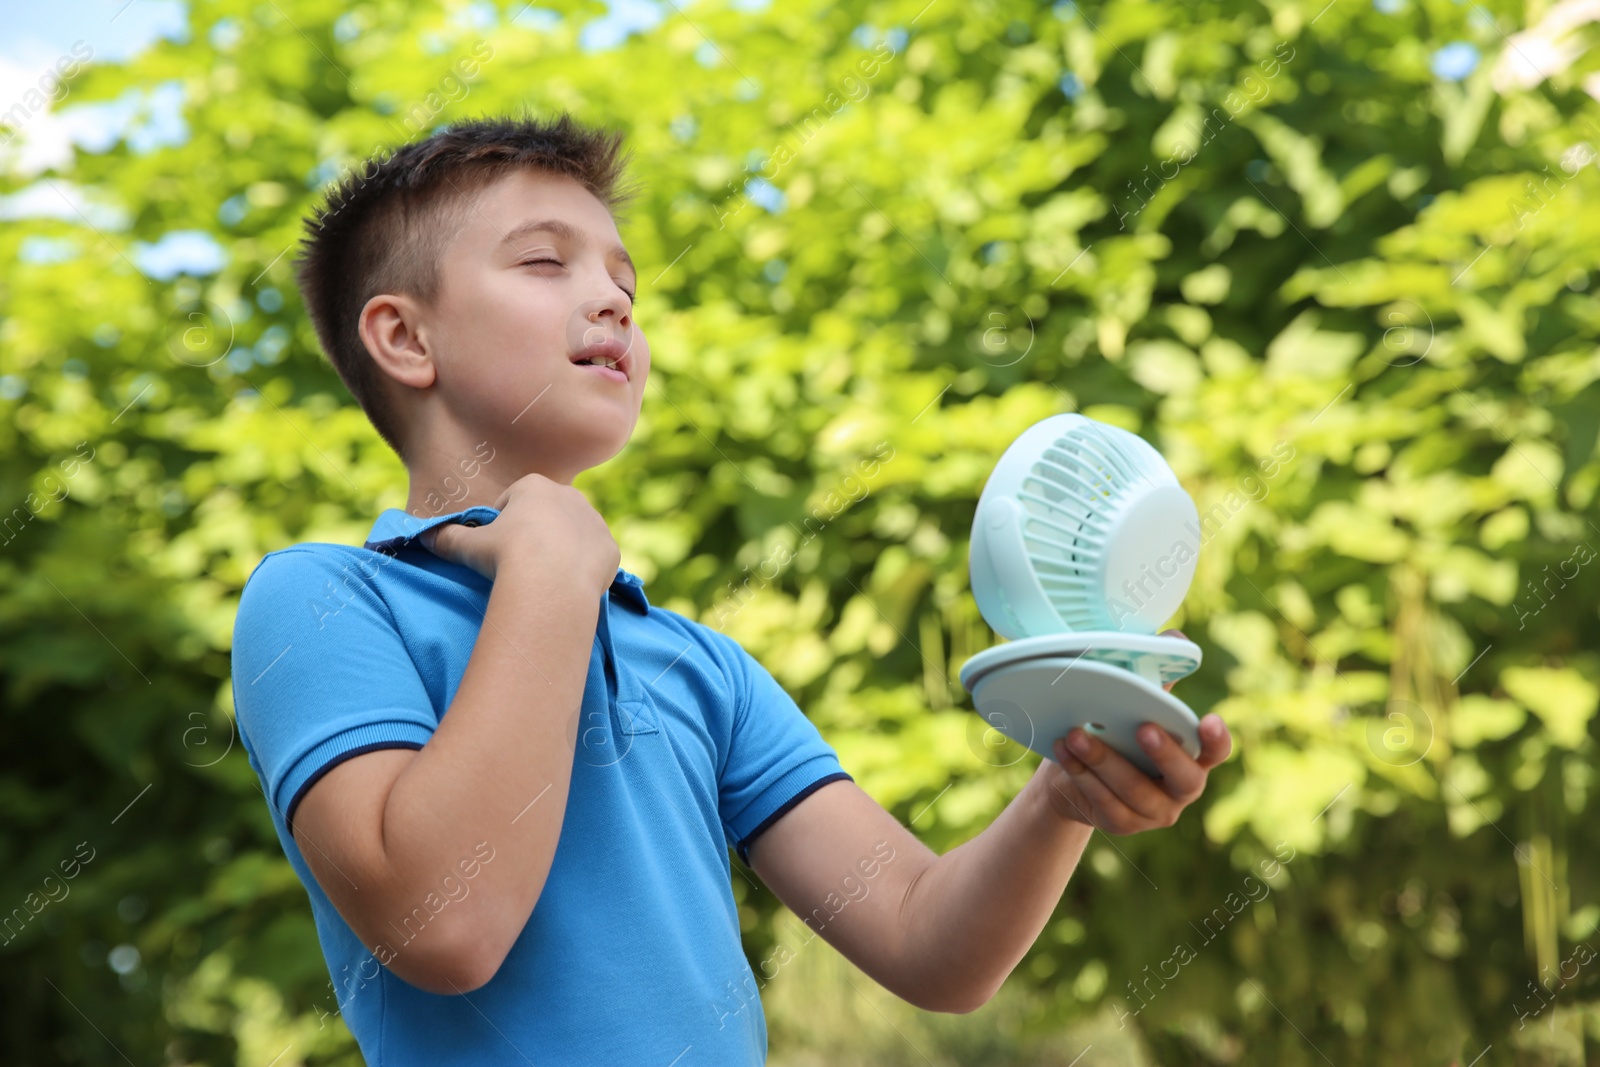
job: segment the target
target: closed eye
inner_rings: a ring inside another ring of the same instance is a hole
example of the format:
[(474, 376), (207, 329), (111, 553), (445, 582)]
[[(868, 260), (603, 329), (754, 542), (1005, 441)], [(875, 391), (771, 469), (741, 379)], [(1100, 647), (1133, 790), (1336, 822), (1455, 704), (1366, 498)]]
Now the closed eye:
[[(563, 265), (560, 261), (552, 258), (545, 257), (520, 261), (519, 265), (527, 265), (550, 264), (558, 266)], [(636, 300), (636, 291), (628, 288), (618, 283), (619, 287), (628, 295), (631, 304)]]

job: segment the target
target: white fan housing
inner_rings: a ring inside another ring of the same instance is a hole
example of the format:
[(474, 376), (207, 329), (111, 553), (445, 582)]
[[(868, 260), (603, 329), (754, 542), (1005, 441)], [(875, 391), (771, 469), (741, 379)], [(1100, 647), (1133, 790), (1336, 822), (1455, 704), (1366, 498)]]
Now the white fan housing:
[(969, 563), (974, 596), (985, 619), (997, 633), (1013, 639), (1063, 632), (1104, 631), (1151, 634), (1179, 608), (1193, 578), (1200, 537), (1198, 510), (1160, 454), (1139, 436), (1079, 414), (1062, 414), (1045, 419), (1027, 430), (1005, 451), (981, 494), (972, 532)]

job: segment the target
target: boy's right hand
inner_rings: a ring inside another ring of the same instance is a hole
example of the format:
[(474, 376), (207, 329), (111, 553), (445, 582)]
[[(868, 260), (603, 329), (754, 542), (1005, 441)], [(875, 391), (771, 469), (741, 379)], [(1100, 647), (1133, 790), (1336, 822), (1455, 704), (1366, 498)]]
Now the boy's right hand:
[(547, 572), (572, 576), (598, 595), (610, 587), (620, 563), (620, 551), (605, 521), (579, 489), (553, 481), (542, 474), (531, 473), (510, 484), (493, 506), (500, 513), (490, 524), (470, 528), (458, 522), (435, 526), (418, 537), (427, 549), (442, 558), (465, 566), (494, 581), (500, 566), (513, 557), (540, 560)]

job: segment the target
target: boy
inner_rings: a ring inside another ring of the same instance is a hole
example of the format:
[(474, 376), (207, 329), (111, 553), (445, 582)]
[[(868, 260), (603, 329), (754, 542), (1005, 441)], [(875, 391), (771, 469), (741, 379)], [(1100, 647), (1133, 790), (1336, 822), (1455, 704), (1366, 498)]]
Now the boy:
[(558, 120), (470, 121), (410, 145), (342, 182), (312, 225), (299, 264), (300, 287), (324, 348), (351, 392), (409, 469), (408, 505), (379, 514), (365, 545), (299, 544), (266, 555), (242, 591), (233, 651), (236, 718), (287, 856), (306, 887), (342, 1014), (370, 1063), (752, 1064), (766, 1061), (766, 1025), (740, 938), (728, 846), (794, 911), (879, 983), (926, 1011), (971, 1012), (991, 996), (1044, 927), (1095, 825), (1116, 834), (1172, 824), (1231, 746), (1217, 716), (1202, 721), (1203, 757), (1193, 761), (1162, 733), (1152, 754), (1165, 773), (1159, 784), (1091, 737), (1081, 763), (1060, 746), (991, 828), (940, 858), (860, 789), (784, 689), (730, 637), (649, 602), (602, 520), (571, 481), (624, 447), (639, 415), (651, 354), (632, 312), (638, 277), (616, 231), (621, 136)]

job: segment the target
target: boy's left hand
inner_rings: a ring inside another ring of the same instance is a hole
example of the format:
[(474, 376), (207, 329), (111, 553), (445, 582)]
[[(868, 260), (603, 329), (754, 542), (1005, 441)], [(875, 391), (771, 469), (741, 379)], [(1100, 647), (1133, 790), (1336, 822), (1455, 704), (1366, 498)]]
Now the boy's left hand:
[[(1140, 725), (1138, 733), (1142, 740), (1148, 735), (1156, 745), (1145, 744), (1145, 750), (1161, 770), (1162, 779), (1151, 778), (1121, 754), (1078, 727), (1053, 744), (1057, 762), (1045, 761), (1038, 772), (1047, 776), (1051, 803), (1058, 816), (1114, 834), (1125, 835), (1174, 824), (1184, 809), (1202, 794), (1210, 769), (1225, 760), (1231, 752), (1231, 737), (1221, 718), (1213, 712), (1200, 719), (1199, 730), (1202, 751), (1198, 760), (1189, 756), (1167, 732), (1151, 722)], [(1080, 737), (1087, 745), (1087, 751), (1079, 756), (1075, 744)], [(1183, 636), (1180, 631), (1170, 630), (1163, 633)], [(1162, 687), (1169, 692), (1176, 682)]]

